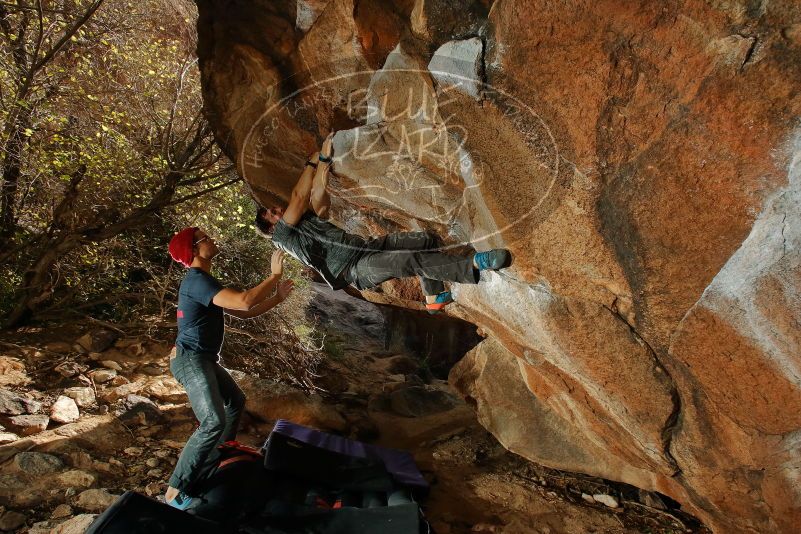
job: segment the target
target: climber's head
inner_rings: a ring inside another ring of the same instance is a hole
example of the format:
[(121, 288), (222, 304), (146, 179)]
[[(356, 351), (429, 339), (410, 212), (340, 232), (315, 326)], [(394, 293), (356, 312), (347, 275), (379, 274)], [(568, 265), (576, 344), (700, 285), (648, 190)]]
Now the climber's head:
[(179, 232), (174, 235), (169, 244), (169, 253), (174, 260), (180, 263), (185, 267), (191, 266), (195, 258), (200, 258), (205, 260), (209, 260), (218, 254), (219, 250), (216, 245), (213, 239), (202, 230), (196, 227), (188, 227)]
[(284, 214), (284, 208), (279, 206), (268, 207), (270, 208), (259, 207), (256, 214), (255, 223), (258, 230), (263, 236), (271, 236), (274, 229), (274, 225), (281, 219)]
[(193, 256), (205, 260), (210, 260), (219, 254), (219, 249), (214, 239), (201, 229), (196, 227), (193, 237)]

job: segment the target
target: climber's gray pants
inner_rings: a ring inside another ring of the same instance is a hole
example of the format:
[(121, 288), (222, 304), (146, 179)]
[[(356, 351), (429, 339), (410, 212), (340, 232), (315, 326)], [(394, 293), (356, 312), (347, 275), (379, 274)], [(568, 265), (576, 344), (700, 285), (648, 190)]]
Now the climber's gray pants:
[(192, 485), (209, 472), (210, 465), (217, 459), (216, 448), (222, 443), (235, 439), (245, 402), (245, 396), (228, 372), (216, 362), (217, 355), (211, 355), (185, 350), (178, 348), (176, 356), (170, 363), (170, 370), (178, 382), (185, 388), (193, 411), (200, 424), (186, 443), (169, 482), (170, 486), (191, 495)]
[(435, 235), (423, 232), (405, 232), (390, 234), (370, 241), (368, 250), (355, 259), (343, 273), (346, 280), (360, 289), (372, 288), (390, 279), (407, 277), (416, 275), (420, 277), (420, 282), (425, 295), (436, 295), (445, 290), (443, 281), (476, 284), (479, 280), (479, 272), (472, 267), (472, 256), (452, 256), (439, 251), (437, 247), (437, 239)]

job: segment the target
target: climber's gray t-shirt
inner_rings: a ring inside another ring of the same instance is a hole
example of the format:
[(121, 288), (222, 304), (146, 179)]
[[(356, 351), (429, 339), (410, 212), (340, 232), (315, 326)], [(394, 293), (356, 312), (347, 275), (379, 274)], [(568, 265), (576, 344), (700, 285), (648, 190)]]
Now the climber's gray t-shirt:
[(341, 289), (349, 285), (341, 276), (346, 266), (367, 249), (365, 240), (357, 236), (349, 234), (333, 224), (307, 212), (295, 226), (288, 224), (282, 219), (276, 223), (273, 234), (273, 242), (280, 248), (308, 266), (314, 268), (333, 289)]

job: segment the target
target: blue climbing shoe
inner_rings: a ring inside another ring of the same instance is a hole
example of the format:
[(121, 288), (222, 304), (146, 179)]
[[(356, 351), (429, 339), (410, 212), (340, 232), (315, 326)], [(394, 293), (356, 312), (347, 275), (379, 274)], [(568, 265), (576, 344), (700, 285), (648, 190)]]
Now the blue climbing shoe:
[(494, 249), (486, 252), (477, 252), (474, 257), (474, 265), (477, 265), (478, 270), (496, 270), (507, 267), (511, 264), (511, 253), (505, 249)]
[(452, 296), (450, 291), (443, 291), (437, 295), (435, 301), (431, 303), (426, 303), (426, 308), (429, 314), (437, 314), (443, 310), (447, 305), (453, 302)]
[(186, 511), (193, 503), (194, 499), (185, 493), (181, 491), (175, 498), (169, 501), (166, 501), (167, 504), (179, 510)]

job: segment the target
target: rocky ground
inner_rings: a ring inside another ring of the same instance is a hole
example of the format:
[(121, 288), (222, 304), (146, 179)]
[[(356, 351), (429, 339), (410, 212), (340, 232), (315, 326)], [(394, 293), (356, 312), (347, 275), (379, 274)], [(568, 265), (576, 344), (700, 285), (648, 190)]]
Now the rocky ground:
[[(326, 344), (329, 355), (319, 380), (325, 391), (311, 396), (292, 387), (238, 371), (233, 372), (249, 398), (240, 440), (259, 446), (278, 416), (379, 444), (412, 450), (433, 488), (424, 509), (437, 533), (481, 532), (604, 533), (703, 531), (695, 521), (672, 509), (672, 504), (656, 495), (599, 479), (562, 473), (533, 464), (505, 450), (477, 422), (473, 408), (457, 396), (429, 359), (421, 359), (390, 340), (388, 314), (372, 304), (317, 288), (311, 309), (329, 333)], [(111, 325), (89, 325), (26, 329), (0, 339), (0, 531), (79, 533), (122, 492), (131, 489), (156, 497), (163, 495), (166, 480), (195, 422), (183, 391), (168, 372), (172, 333), (165, 329), (131, 335)]]

